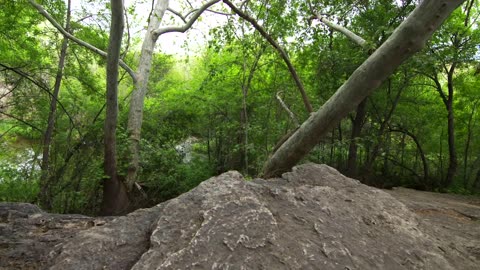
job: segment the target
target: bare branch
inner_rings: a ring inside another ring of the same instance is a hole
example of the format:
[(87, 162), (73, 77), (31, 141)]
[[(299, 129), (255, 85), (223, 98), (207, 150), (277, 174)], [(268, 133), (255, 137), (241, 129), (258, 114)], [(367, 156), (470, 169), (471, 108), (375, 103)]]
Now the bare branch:
[[(84, 47), (106, 58), (107, 57), (107, 53), (86, 42), (79, 39), (74, 36), (66, 31), (41, 5), (35, 2), (35, 0), (29, 0), (30, 4), (36, 8), (39, 12), (42, 15), (60, 32), (67, 38), (73, 41), (79, 45)], [(120, 60), (119, 65), (128, 72), (134, 82), (138, 79), (135, 73), (124, 61)]]
[(167, 12), (168, 11), (172, 13), (178, 17), (185, 23), (187, 23), (187, 22), (184, 16), (179, 12), (171, 8), (167, 8)]
[[(192, 27), (192, 26), (197, 20), (203, 12), (213, 5), (219, 2), (221, 0), (211, 0), (203, 5), (203, 6), (194, 11), (193, 15), (184, 26), (174, 26), (162, 28), (158, 29), (153, 32), (153, 37), (155, 40), (159, 36), (166, 33), (175, 32), (179, 32), (183, 33), (185, 32)], [(192, 11), (185, 16), (185, 18), (192, 14)], [(179, 15), (182, 17), (184, 16)]]
[(313, 112), (312, 106), (306, 94), (305, 89), (296, 71), (287, 54), (279, 44), (267, 33), (263, 27), (258, 24), (255, 19), (245, 13), (239, 9), (228, 0), (223, 0), (223, 2), (229, 6), (232, 10), (232, 11), (251, 24), (278, 52), (286, 64), (302, 96), (303, 101), (306, 109), (309, 113)]
[(448, 99), (444, 91), (443, 90), (442, 86), (440, 82), (437, 74), (436, 73), (432, 79), (434, 82), (436, 87), (435, 87), (441, 98), (444, 104), (447, 108), (448, 111)]
[(236, 14), (233, 13), (228, 13), (214, 10), (210, 9), (205, 10), (207, 11), (215, 14), (226, 16), (232, 16)]
[(186, 0), (186, 1), (191, 8), (193, 8), (193, 6), (189, 0)]
[(298, 126), (299, 128), (300, 124), (294, 113), (291, 111), (285, 103), (280, 96), (280, 93), (281, 95), (282, 91), (280, 91), (276, 93), (276, 98), (279, 102), (283, 109), (287, 112), (297, 128)]
[(316, 12), (315, 17), (330, 28), (343, 34), (348, 38), (358, 45), (363, 48), (367, 48), (368, 47), (368, 43), (361, 37), (354, 33), (348, 29), (333, 22), (325, 18), (325, 17), (318, 13), (317, 14)]
[(125, 26), (126, 26), (127, 38), (126, 45), (123, 53), (122, 53), (120, 61), (125, 58), (126, 55), (129, 50), (131, 44), (131, 40), (130, 25), (128, 17), (128, 13), (125, 6), (123, 8), (124, 12)]

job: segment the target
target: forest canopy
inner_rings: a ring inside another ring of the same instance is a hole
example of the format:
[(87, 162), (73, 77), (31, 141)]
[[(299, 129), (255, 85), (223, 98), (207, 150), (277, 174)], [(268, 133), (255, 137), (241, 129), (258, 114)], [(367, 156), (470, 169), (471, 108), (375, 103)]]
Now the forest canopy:
[[(383, 188), (402, 186), (425, 190), (475, 194), (480, 192), (480, 136), (480, 42), (479, 15), (480, 1), (388, 0), (362, 1), (341, 0), (331, 1), (256, 0), (246, 1), (142, 1), (124, 1), (16, 0), (0, 2), (0, 201), (21, 201), (37, 203), (48, 210), (63, 213), (116, 214), (167, 200), (189, 190), (211, 176), (230, 170), (237, 170), (248, 177), (275, 176), (299, 163), (313, 162), (327, 164), (364, 183)], [(171, 43), (172, 32), (184, 33), (186, 42)], [(164, 41), (177, 47), (165, 50)]]

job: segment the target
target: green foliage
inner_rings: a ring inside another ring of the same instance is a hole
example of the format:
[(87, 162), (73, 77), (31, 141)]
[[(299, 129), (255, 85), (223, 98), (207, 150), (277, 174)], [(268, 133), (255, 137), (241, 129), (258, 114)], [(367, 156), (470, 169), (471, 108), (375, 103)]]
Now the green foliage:
[(181, 157), (173, 147), (157, 146), (152, 144), (148, 144), (145, 140), (143, 145), (144, 164), (141, 177), (142, 181), (141, 184), (144, 188), (151, 199), (152, 203), (158, 203), (175, 197), (195, 187), (201, 182), (214, 175), (209, 163), (200, 152), (195, 151), (193, 160), (188, 163), (183, 163)]
[[(138, 181), (148, 196), (148, 204), (154, 204), (174, 197), (195, 187), (202, 181), (218, 173), (234, 169), (251, 178), (256, 177), (279, 139), (296, 127), (289, 115), (276, 99), (277, 93), (301, 122), (308, 117), (296, 86), (286, 66), (276, 51), (247, 23), (236, 16), (229, 16), (227, 24), (210, 30), (211, 40), (199, 55), (190, 55), (187, 59), (155, 53), (145, 102), (141, 141), (141, 171)], [(366, 115), (358, 138), (351, 138), (353, 113), (329, 133), (304, 161), (326, 163), (346, 172), (350, 145), (357, 144), (357, 176), (368, 183), (384, 187), (399, 185), (428, 189), (438, 188), (444, 179), (449, 160), (448, 156), (446, 110), (434, 79), (436, 75), (440, 86), (445, 92), (448, 85), (446, 71), (454, 61), (458, 64), (453, 76), (456, 148), (459, 164), (455, 180), (448, 190), (457, 193), (471, 193), (480, 161), (479, 119), (480, 109), (478, 65), (478, 46), (480, 39), (478, 24), (472, 17), (465, 27), (466, 6), (456, 11), (429, 43), (428, 49), (408, 61), (368, 99)], [(317, 109), (345, 82), (353, 71), (366, 59), (374, 48), (378, 48), (413, 9), (416, 1), (328, 1), (246, 1), (242, 7), (245, 12), (255, 18), (288, 53), (305, 87), (312, 104)], [(59, 47), (63, 39), (26, 1), (3, 1), (0, 11), (0, 63), (21, 72), (0, 68), (0, 86), (14, 89), (8, 97), (8, 102), (0, 104), (0, 131), (2, 142), (0, 149), (0, 200), (35, 202), (39, 191), (41, 144), (50, 108), (51, 92), (55, 79)], [(103, 58), (71, 42), (68, 51), (57, 111), (48, 177), (52, 207), (55, 212), (96, 214), (101, 203), (103, 171), (103, 130), (105, 95), (105, 63)], [(86, 14), (86, 8), (80, 13), (86, 20), (75, 20), (71, 27), (74, 35), (103, 50), (107, 49), (108, 39), (105, 3), (88, 2), (98, 8), (94, 14)], [(122, 79), (119, 84), (119, 121), (117, 133), (119, 172), (122, 176), (128, 169), (129, 141), (126, 127), (132, 83), (122, 70)], [(365, 38), (372, 50), (361, 49), (342, 34), (312, 19), (310, 8)], [(41, 1), (47, 10), (63, 25), (65, 18), (65, 1)], [(124, 60), (135, 69), (141, 37), (133, 36)], [(194, 137), (192, 161), (186, 164), (175, 147)], [(422, 148), (429, 171), (428, 177), (424, 179), (423, 165), (418, 144)], [(24, 153), (28, 150), (36, 152), (34, 160)], [(369, 169), (365, 167), (372, 155), (376, 155)], [(477, 1), (470, 14), (478, 14)], [(29, 164), (29, 170), (22, 169), (19, 164)], [(129, 14), (134, 15), (134, 8), (129, 8)]]
[[(35, 202), (39, 190), (38, 179), (38, 161), (36, 158), (36, 154), (30, 149), (26, 151), (22, 149), (24, 147), (14, 148), (9, 147), (10, 142), (6, 141), (11, 139), (3, 137), (2, 139), (7, 139), (0, 146), (0, 158), (0, 201), (27, 202)], [(11, 151), (4, 151), (8, 149)]]
[(28, 202), (33, 203), (36, 201), (37, 195), (39, 191), (39, 187), (38, 182), (30, 179), (26, 180), (24, 179), (22, 174), (15, 170), (10, 168), (10, 164), (0, 164), (0, 170), (3, 170), (0, 174), (0, 194), (0, 201), (15, 202)]

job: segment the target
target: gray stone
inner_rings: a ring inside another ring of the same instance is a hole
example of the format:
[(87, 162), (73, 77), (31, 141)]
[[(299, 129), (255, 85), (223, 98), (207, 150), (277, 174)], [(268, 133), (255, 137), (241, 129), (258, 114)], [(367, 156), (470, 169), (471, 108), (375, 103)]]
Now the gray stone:
[[(52, 269), (283, 269), (478, 269), (479, 262), (478, 251), (480, 239), (467, 239), (450, 234), (447, 228), (439, 227), (425, 221), (401, 202), (387, 192), (366, 186), (353, 179), (347, 178), (334, 169), (325, 165), (308, 164), (299, 166), (277, 179), (247, 181), (237, 172), (228, 172), (201, 183), (198, 187), (187, 193), (149, 209), (138, 210), (126, 216), (117, 218), (101, 226), (93, 226), (86, 230), (78, 230), (75, 237), (66, 240), (50, 252), (48, 264)], [(470, 219), (472, 235), (479, 235), (478, 220)], [(477, 213), (474, 206), (469, 213)]]

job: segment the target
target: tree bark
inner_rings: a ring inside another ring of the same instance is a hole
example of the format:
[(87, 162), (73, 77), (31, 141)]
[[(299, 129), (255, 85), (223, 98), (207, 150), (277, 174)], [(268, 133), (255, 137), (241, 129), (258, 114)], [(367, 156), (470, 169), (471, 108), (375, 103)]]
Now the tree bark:
[(359, 46), (363, 48), (368, 48), (368, 43), (361, 37), (354, 33), (348, 29), (337, 24), (329, 20), (317, 13), (316, 15), (315, 13), (315, 17), (326, 25), (333, 30), (334, 30), (343, 34), (348, 38)]
[(168, 7), (169, 0), (159, 0), (156, 5), (149, 19), (148, 27), (142, 46), (137, 74), (137, 80), (134, 86), (134, 90), (131, 97), (127, 128), (129, 136), (129, 147), (128, 145), (130, 162), (127, 173), (126, 180), (127, 188), (131, 191), (136, 180), (140, 162), (140, 151), (141, 127), (143, 119), (143, 106), (145, 97), (147, 90), (148, 80), (151, 68), (154, 48), (158, 37), (159, 36), (154, 34), (154, 31), (158, 29), (165, 13)]
[(302, 125), (267, 161), (264, 167), (264, 177), (272, 177), (280, 175), (289, 170), (307, 154), (322, 138), (325, 134), (362, 101), (365, 97), (369, 95), (404, 61), (423, 48), (426, 42), (453, 10), (459, 6), (464, 0), (439, 1), (435, 0), (423, 0), (408, 17), (394, 32), (381, 47), (374, 52), (350, 77), (324, 105), (316, 112), (311, 115)]
[[(388, 125), (393, 114), (397, 106), (401, 96), (401, 94), (407, 85), (407, 78), (405, 83), (400, 87), (395, 98), (392, 102), (392, 106), (382, 121), (376, 136), (377, 136), (378, 140), (374, 146), (365, 163), (364, 170), (366, 173), (370, 172), (374, 163), (380, 152), (381, 147), (383, 147), (384, 143), (384, 138), (383, 138), (385, 130)], [(389, 80), (389, 93), (391, 89), (391, 84)], [(381, 116), (378, 117), (381, 118)]]
[(244, 76), (247, 72), (246, 56), (244, 54), (243, 73), (243, 77), (241, 89), (242, 89), (242, 109), (240, 115), (240, 122), (242, 127), (242, 131), (244, 131), (240, 133), (240, 142), (242, 146), (242, 150), (240, 156), (241, 165), (245, 166), (243, 172), (247, 175), (249, 174), (248, 144), (249, 144), (249, 122), (247, 106), (247, 99), (249, 90), (260, 59), (264, 52), (266, 48), (265, 46), (261, 46), (255, 57), (254, 61), (248, 73), (248, 76)]
[[(149, 18), (149, 24), (142, 48), (141, 53), (139, 66), (137, 72), (134, 71), (120, 59), (119, 62), (120, 66), (128, 72), (134, 83), (134, 90), (132, 94), (127, 128), (130, 142), (129, 149), (130, 159), (126, 179), (127, 188), (131, 190), (134, 185), (140, 165), (140, 138), (143, 113), (143, 103), (147, 90), (147, 85), (149, 74), (151, 67), (151, 61), (156, 41), (161, 34), (173, 32), (184, 32), (190, 28), (203, 12), (221, 0), (211, 0), (200, 7), (187, 13), (188, 15), (182, 18), (186, 23), (182, 26), (159, 28), (163, 16), (168, 7), (168, 0), (159, 0)], [(44, 8), (33, 0), (29, 0), (32, 6), (36, 8), (54, 27), (66, 37), (78, 44), (104, 57), (107, 57), (107, 53), (84, 41), (80, 40), (63, 29)], [(191, 16), (187, 22), (186, 17)]]
[(137, 80), (136, 80), (132, 94), (129, 111), (127, 129), (129, 136), (129, 165), (126, 177), (126, 184), (129, 191), (133, 189), (140, 167), (140, 151), (141, 129), (143, 118), (143, 111), (144, 101), (147, 91), (148, 81), (152, 63), (153, 52), (155, 47), (155, 44), (159, 36), (165, 33), (176, 32), (184, 32), (190, 28), (203, 12), (221, 0), (212, 0), (206, 3), (194, 11), (187, 13), (192, 14), (190, 19), (186, 22), (184, 26), (174, 27), (159, 28), (161, 22), (165, 13), (168, 8), (169, 0), (158, 0), (153, 11), (149, 18), (149, 23), (140, 54), (140, 59), (138, 69), (136, 73)]
[(102, 214), (107, 215), (115, 215), (122, 214), (128, 211), (129, 201), (126, 189), (122, 180), (117, 176), (116, 145), (116, 129), (118, 113), (118, 77), (120, 54), (124, 27), (123, 0), (111, 0), (111, 20), (107, 62), (106, 116), (104, 127), (104, 172), (107, 177), (104, 181), (103, 186), (103, 199), (101, 207)]
[(361, 130), (363, 125), (366, 114), (367, 97), (361, 101), (359, 105), (357, 106), (356, 113), (355, 117), (353, 121), (352, 128), (351, 140), (349, 146), (348, 158), (347, 163), (347, 169), (346, 174), (351, 177), (356, 176), (357, 172), (357, 151), (358, 147), (357, 143), (356, 138), (360, 137)]
[(283, 100), (280, 95), (282, 93), (281, 91), (276, 93), (276, 98), (281, 106), (287, 113), (295, 126), (295, 127), (299, 127), (300, 125), (300, 124), (297, 118), (293, 112), (290, 109), (287, 105)]
[(423, 177), (426, 184), (429, 184), (428, 180), (429, 174), (428, 165), (426, 157), (422, 147), (417, 137), (411, 132), (403, 128), (391, 128), (390, 127), (389, 132), (398, 132), (404, 135), (408, 136), (413, 140), (416, 145), (420, 155), (422, 161), (423, 169)]
[(455, 176), (458, 165), (455, 142), (454, 115), (453, 101), (454, 97), (453, 74), (454, 74), (456, 63), (453, 63), (449, 70), (447, 77), (448, 96), (446, 105), (448, 114), (448, 124), (447, 129), (448, 139), (449, 161), (449, 166), (447, 171), (447, 175), (445, 181), (442, 186), (447, 189), (451, 185)]
[[(50, 148), (54, 130), (57, 107), (57, 102), (61, 84), (63, 77), (63, 69), (64, 69), (68, 46), (68, 40), (65, 36), (62, 42), (54, 87), (50, 103), (50, 109), (47, 122), (47, 127), (44, 134), (41, 166), (40, 187), (39, 201), (43, 209), (48, 210), (52, 209), (51, 201), (51, 197), (49, 193), (50, 185), (49, 181), (50, 155)], [(65, 26), (65, 30), (68, 32), (70, 28), (71, 12), (71, 0), (68, 0), (67, 5), (67, 10)]]
[(474, 126), (476, 121), (473, 119), (475, 114), (479, 99), (474, 103), (467, 125), (467, 137), (464, 152), (464, 158), (463, 179), (463, 185), (465, 189), (468, 189), (468, 184), (470, 179), (470, 175), (467, 170), (469, 158), (470, 149), (470, 145), (472, 136), (472, 132), (473, 126)]

